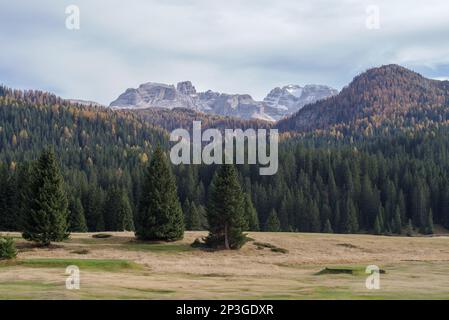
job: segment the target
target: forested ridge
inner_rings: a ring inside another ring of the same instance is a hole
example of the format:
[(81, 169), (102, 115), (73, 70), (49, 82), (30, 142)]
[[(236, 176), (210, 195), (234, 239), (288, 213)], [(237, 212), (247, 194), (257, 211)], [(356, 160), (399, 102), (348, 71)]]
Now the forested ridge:
[[(443, 86), (431, 103), (427, 102), (434, 89), (398, 101), (411, 105), (379, 113), (368, 110), (370, 105), (364, 105), (362, 116), (353, 121), (336, 122), (317, 130), (299, 131), (286, 130), (280, 145), (278, 173), (272, 176), (260, 176), (257, 165), (237, 165), (239, 179), (245, 194), (245, 213), (254, 211), (254, 217), (248, 228), (254, 230), (352, 233), (365, 232), (380, 234), (401, 233), (433, 233), (435, 223), (449, 228), (449, 114), (446, 100), (441, 93), (446, 91)], [(168, 151), (168, 132), (153, 123), (172, 129), (173, 125), (189, 126), (181, 112), (176, 112), (178, 119), (171, 121), (166, 112), (150, 124), (130, 111), (114, 112), (104, 108), (73, 105), (48, 93), (15, 91), (5, 88), (0, 88), (0, 229), (9, 230), (20, 228), (20, 196), (30, 165), (44, 147), (52, 145), (60, 162), (66, 186), (72, 219), (83, 216), (87, 228), (78, 231), (122, 230), (133, 228), (132, 219), (137, 214), (144, 169), (157, 143)], [(183, 210), (187, 229), (199, 230), (206, 227), (205, 211), (216, 166), (182, 165), (173, 167), (179, 197)], [(113, 218), (126, 212), (128, 220)], [(422, 83), (419, 77), (414, 75), (411, 83)], [(374, 111), (385, 104), (373, 104)], [(381, 101), (395, 101), (390, 97)], [(394, 81), (387, 86), (396, 86)], [(285, 129), (285, 121), (280, 128)]]

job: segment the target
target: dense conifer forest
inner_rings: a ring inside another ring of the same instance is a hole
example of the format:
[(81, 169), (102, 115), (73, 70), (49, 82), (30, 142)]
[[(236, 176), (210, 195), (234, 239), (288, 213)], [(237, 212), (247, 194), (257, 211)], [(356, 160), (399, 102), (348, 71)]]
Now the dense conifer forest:
[[(443, 97), (439, 94), (431, 104), (414, 105), (391, 117), (369, 114), (352, 121), (334, 124), (323, 129), (308, 131), (285, 130), (287, 123), (280, 123), (284, 132), (279, 149), (279, 172), (272, 176), (260, 176), (257, 165), (236, 165), (238, 179), (243, 190), (242, 205), (246, 219), (244, 226), (249, 230), (393, 234), (416, 232), (432, 234), (436, 223), (449, 228), (449, 113)], [(36, 160), (44, 148), (52, 147), (61, 168), (68, 203), (69, 229), (75, 231), (133, 230), (138, 212), (145, 171), (158, 144), (165, 151), (169, 151), (168, 130), (179, 124), (187, 126), (180, 110), (172, 122), (166, 116), (167, 111), (150, 121), (131, 112), (116, 112), (100, 107), (75, 105), (47, 93), (32, 91), (22, 92), (0, 86), (0, 230), (21, 230), (23, 205)], [(201, 230), (208, 227), (206, 218), (213, 177), (218, 166), (194, 165), (172, 166), (186, 229)], [(212, 119), (211, 123), (219, 121), (224, 125), (239, 126), (238, 122), (228, 119)]]

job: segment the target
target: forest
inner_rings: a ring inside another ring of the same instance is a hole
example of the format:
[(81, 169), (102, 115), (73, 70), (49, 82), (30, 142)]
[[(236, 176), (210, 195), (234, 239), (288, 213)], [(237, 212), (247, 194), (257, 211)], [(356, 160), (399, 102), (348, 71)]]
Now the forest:
[[(279, 147), (279, 170), (275, 176), (260, 176), (258, 165), (237, 165), (238, 179), (243, 190), (247, 215), (255, 217), (246, 225), (249, 230), (300, 232), (359, 233), (392, 234), (433, 233), (435, 223), (449, 228), (449, 145), (446, 107), (415, 107), (400, 117), (378, 123), (373, 118), (350, 125), (332, 127), (327, 130), (298, 135), (291, 132), (285, 133)], [(132, 230), (138, 212), (146, 168), (158, 144), (166, 153), (169, 149), (168, 131), (130, 112), (116, 112), (98, 107), (76, 106), (45, 92), (12, 90), (2, 87), (0, 93), (0, 230), (20, 230), (21, 203), (33, 166), (43, 149), (52, 147), (62, 171), (70, 216), (70, 231), (109, 231)], [(171, 166), (176, 178), (177, 195), (181, 204), (186, 228), (190, 230), (207, 230), (206, 207), (211, 195), (211, 182), (218, 167), (205, 165)]]

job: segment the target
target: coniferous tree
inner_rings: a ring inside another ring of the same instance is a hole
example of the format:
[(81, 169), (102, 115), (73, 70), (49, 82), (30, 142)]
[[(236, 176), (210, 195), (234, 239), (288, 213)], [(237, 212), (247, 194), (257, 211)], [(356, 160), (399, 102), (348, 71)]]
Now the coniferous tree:
[(279, 232), (280, 230), (280, 222), (277, 215), (276, 211), (273, 209), (270, 213), (265, 224), (265, 231), (270, 232)]
[(247, 229), (250, 231), (259, 231), (259, 223), (258, 216), (256, 210), (253, 205), (250, 195), (246, 193), (244, 197), (244, 210), (247, 223)]
[(18, 211), (16, 199), (16, 186), (13, 177), (7, 168), (0, 165), (0, 230), (9, 231), (14, 231), (18, 229)]
[(409, 219), (407, 224), (406, 231), (406, 235), (410, 237), (413, 236), (413, 226), (412, 221), (413, 220)]
[(80, 199), (72, 197), (69, 202), (69, 231), (74, 232), (87, 232), (87, 227), (85, 218), (84, 214), (84, 210), (81, 203)]
[(174, 241), (182, 238), (184, 231), (184, 222), (183, 213), (180, 205), (175, 182), (168, 160), (160, 147), (157, 147), (154, 153), (146, 173), (142, 188), (140, 204), (138, 214), (136, 221), (136, 235), (139, 239), (146, 240), (155, 240)]
[(374, 234), (378, 235), (382, 234), (381, 217), (380, 215), (377, 215), (375, 219), (374, 228)]
[(333, 230), (330, 222), (329, 219), (328, 219), (325, 224), (323, 230), (324, 233), (333, 233)]
[(186, 225), (186, 229), (189, 230), (195, 231), (200, 230), (202, 230), (202, 223), (201, 219), (200, 212), (197, 207), (193, 201), (191, 201), (187, 212)]
[(402, 232), (402, 227), (401, 214), (401, 210), (399, 204), (396, 208), (394, 216), (393, 225), (394, 229), (393, 231), (398, 234), (401, 234)]
[(18, 230), (23, 231), (24, 222), (24, 218), (29, 211), (31, 203), (32, 195), (31, 189), (32, 177), (32, 164), (28, 162), (25, 162), (18, 165), (16, 172), (16, 177), (17, 193), (16, 197), (17, 205), (17, 222)]
[(64, 183), (54, 152), (50, 150), (44, 150), (40, 156), (34, 169), (32, 180), (31, 189), (30, 210), (24, 215), (23, 237), (28, 240), (38, 242), (43, 245), (48, 246), (53, 241), (62, 241), (68, 238), (68, 207), (67, 198), (64, 189)]
[(429, 212), (427, 218), (425, 232), (427, 234), (432, 234), (434, 233), (433, 216), (432, 209), (429, 209)]
[(345, 201), (342, 209), (340, 215), (341, 215), (340, 220), (340, 232), (343, 233), (354, 233), (358, 231), (358, 224), (356, 214), (356, 209), (353, 202), (350, 197), (349, 195), (348, 195)]
[(206, 208), (209, 226), (209, 234), (205, 240), (206, 244), (214, 248), (235, 249), (239, 249), (247, 240), (246, 236), (243, 232), (246, 225), (244, 207), (244, 201), (242, 192), (235, 167), (232, 165), (226, 164), (219, 166), (211, 184), (208, 204)]
[(92, 185), (91, 185), (88, 192), (85, 197), (85, 205), (83, 205), (85, 212), (86, 222), (88, 227), (88, 231), (92, 232), (105, 231), (105, 225), (103, 212), (104, 202), (104, 191), (100, 188), (96, 188)]
[(105, 203), (104, 208), (103, 214), (105, 222), (105, 229), (111, 231), (130, 231), (134, 230), (133, 215), (131, 207), (129, 201), (128, 197), (124, 191), (117, 186), (113, 186), (108, 190)]

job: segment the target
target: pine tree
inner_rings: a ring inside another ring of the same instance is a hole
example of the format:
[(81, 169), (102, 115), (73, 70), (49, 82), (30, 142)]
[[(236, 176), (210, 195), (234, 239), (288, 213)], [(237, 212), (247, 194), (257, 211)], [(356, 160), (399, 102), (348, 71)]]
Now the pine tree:
[(429, 210), (426, 223), (425, 233), (428, 234), (432, 234), (434, 233), (433, 216), (432, 209), (429, 209)]
[(330, 219), (326, 220), (323, 230), (324, 233), (333, 233), (333, 231), (330, 221), (328, 220)]
[(276, 211), (273, 209), (270, 213), (265, 224), (265, 231), (270, 232), (279, 232), (280, 230), (280, 222), (277, 215)]
[(23, 237), (28, 240), (38, 242), (43, 245), (48, 246), (53, 241), (62, 241), (68, 238), (68, 207), (67, 198), (64, 189), (64, 182), (61, 174), (53, 151), (49, 150), (44, 150), (39, 158), (37, 164), (34, 169), (31, 188), (30, 211), (24, 215), (24, 228)]
[(80, 199), (72, 197), (69, 202), (69, 231), (74, 232), (87, 232), (87, 227), (85, 218), (84, 214), (84, 210), (81, 203)]
[(0, 165), (0, 230), (9, 231), (14, 231), (18, 229), (18, 222), (19, 218), (17, 214), (18, 210), (15, 197), (17, 192), (15, 183), (13, 178), (9, 171), (9, 169)]
[(401, 234), (402, 232), (402, 227), (401, 214), (401, 210), (399, 204), (396, 208), (394, 216), (393, 225), (394, 229), (393, 231), (398, 234)]
[(350, 196), (348, 195), (347, 194), (346, 200), (343, 204), (343, 207), (341, 212), (340, 225), (340, 232), (343, 233), (356, 233), (358, 230), (358, 223), (356, 213), (357, 215), (356, 209), (352, 200)]
[(202, 230), (202, 225), (201, 220), (200, 213), (197, 207), (193, 201), (191, 201), (187, 212), (186, 223), (186, 229), (189, 230), (195, 231), (200, 230)]
[(135, 230), (133, 213), (129, 199), (127, 195), (123, 190), (121, 196), (119, 215), (118, 213), (119, 219), (119, 225), (117, 230), (120, 231), (133, 231)]
[(104, 203), (104, 193), (102, 189), (91, 185), (85, 197), (85, 203), (83, 207), (85, 211), (86, 223), (87, 223), (88, 231), (92, 232), (105, 231), (105, 225), (103, 213)]
[(120, 187), (114, 186), (108, 190), (104, 207), (103, 211), (103, 215), (105, 219), (105, 226), (106, 230), (113, 231), (130, 231), (134, 230), (133, 215), (130, 203), (127, 194)]
[(246, 224), (245, 217), (243, 196), (236, 169), (233, 165), (221, 165), (217, 170), (212, 181), (210, 188), (209, 200), (206, 208), (209, 226), (209, 234), (205, 241), (207, 245), (214, 248), (235, 249), (239, 249), (247, 240), (246, 236), (243, 232)]
[(406, 229), (406, 235), (410, 237), (413, 236), (413, 226), (411, 218), (410, 220), (409, 218), (408, 223)]
[(375, 219), (374, 226), (374, 234), (378, 235), (382, 234), (382, 229), (380, 220), (381, 220), (380, 216), (378, 214)]
[(138, 214), (136, 221), (136, 235), (139, 239), (146, 240), (156, 240), (173, 241), (182, 239), (184, 231), (184, 222), (183, 213), (180, 205), (175, 182), (168, 160), (160, 147), (157, 147), (154, 153), (149, 166), (146, 172), (145, 179), (142, 188), (140, 204)]
[(244, 207), (245, 215), (247, 223), (247, 229), (250, 231), (259, 231), (259, 222), (257, 213), (252, 203), (250, 195), (246, 193), (244, 197)]

